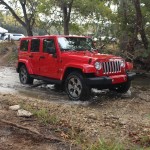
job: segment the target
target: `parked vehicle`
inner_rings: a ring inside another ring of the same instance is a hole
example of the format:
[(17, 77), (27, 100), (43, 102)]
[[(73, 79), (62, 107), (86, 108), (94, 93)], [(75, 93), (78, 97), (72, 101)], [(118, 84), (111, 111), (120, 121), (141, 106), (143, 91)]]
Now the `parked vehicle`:
[(5, 33), (3, 37), (3, 40), (15, 40), (15, 41), (19, 40), (24, 37), (26, 37), (22, 34), (14, 33)]
[(105, 54), (101, 54), (96, 50), (90, 37), (80, 36), (61, 36), (53, 35), (51, 36), (41, 36), (25, 37), (20, 40), (20, 45), (18, 57), (17, 71), (19, 74), (20, 82), (23, 84), (32, 84), (34, 79), (38, 79), (43, 80), (49, 83), (55, 84), (56, 86), (65, 90), (71, 100), (89, 100), (91, 93), (91, 88), (104, 89), (109, 89), (121, 93), (127, 92), (131, 85), (131, 81), (136, 74), (129, 71), (132, 70), (133, 66), (131, 63), (125, 61), (123, 58), (111, 55)]

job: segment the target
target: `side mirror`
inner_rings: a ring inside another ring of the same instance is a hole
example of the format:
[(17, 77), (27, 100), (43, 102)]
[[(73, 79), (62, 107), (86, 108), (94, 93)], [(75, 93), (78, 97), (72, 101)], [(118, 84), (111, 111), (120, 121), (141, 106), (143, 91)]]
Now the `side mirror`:
[(47, 47), (47, 52), (50, 54), (55, 54), (56, 52), (55, 48)]

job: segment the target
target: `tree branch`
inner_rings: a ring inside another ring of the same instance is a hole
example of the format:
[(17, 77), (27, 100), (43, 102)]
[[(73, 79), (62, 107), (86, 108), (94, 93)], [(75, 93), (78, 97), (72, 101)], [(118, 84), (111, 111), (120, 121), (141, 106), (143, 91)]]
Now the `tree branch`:
[(22, 126), (18, 124), (5, 120), (1, 119), (0, 122), (1, 122), (12, 127), (13, 127), (26, 131), (26, 132), (34, 134), (38, 136), (39, 138), (47, 140), (53, 142), (59, 142), (57, 143), (62, 142), (61, 139), (59, 139), (55, 137), (51, 136), (47, 136), (42, 134), (35, 129), (30, 128)]
[(75, 0), (71, 0), (71, 1), (68, 5), (69, 11), (67, 16), (67, 20), (70, 21), (70, 16), (72, 8), (73, 2)]
[(0, 0), (0, 4), (5, 6), (5, 8), (6, 6), (8, 10), (9, 8), (9, 10), (15, 18), (21, 25), (25, 27), (26, 25), (26, 24), (15, 12), (12, 8), (13, 7), (11, 7), (5, 2), (3, 1), (5, 0)]
[(24, 0), (24, 2), (21, 0), (19, 0), (20, 3), (23, 11), (24, 17), (26, 24), (28, 22), (28, 18), (26, 10), (26, 0)]

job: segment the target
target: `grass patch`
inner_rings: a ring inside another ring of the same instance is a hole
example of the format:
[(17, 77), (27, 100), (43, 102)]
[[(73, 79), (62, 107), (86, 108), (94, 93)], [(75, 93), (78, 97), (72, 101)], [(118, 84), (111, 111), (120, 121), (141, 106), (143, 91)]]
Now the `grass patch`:
[(86, 150), (125, 150), (124, 146), (121, 144), (117, 142), (107, 142), (103, 140), (100, 139), (98, 142), (99, 143), (94, 144), (89, 148)]
[(55, 125), (59, 123), (59, 120), (57, 116), (53, 114), (49, 114), (51, 113), (47, 110), (49, 109), (43, 108), (35, 108), (34, 106), (22, 103), (20, 104), (22, 108), (29, 111), (33, 113), (33, 114), (39, 121), (45, 125), (50, 124), (50, 123)]
[(150, 147), (150, 139), (149, 135), (146, 135), (142, 137), (141, 138), (140, 144), (144, 147)]
[(47, 109), (43, 108), (39, 110), (34, 110), (33, 113), (42, 123), (47, 124), (52, 123), (53, 124), (57, 124), (59, 121), (59, 119), (54, 115), (49, 114), (49, 111)]

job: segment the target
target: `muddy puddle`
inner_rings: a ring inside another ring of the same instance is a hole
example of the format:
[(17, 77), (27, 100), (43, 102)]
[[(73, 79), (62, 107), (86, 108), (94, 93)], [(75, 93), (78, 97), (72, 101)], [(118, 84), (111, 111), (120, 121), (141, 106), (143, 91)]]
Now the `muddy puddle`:
[[(20, 84), (18, 73), (17, 74), (15, 68), (7, 67), (1, 67), (0, 70), (0, 93), (8, 93), (12, 94), (13, 93), (20, 94), (26, 97), (30, 97), (40, 99), (55, 101), (61, 103), (68, 102), (66, 103), (74, 104), (87, 105), (92, 102), (75, 102), (69, 101), (67, 96), (65, 92), (61, 92), (55, 91), (54, 86), (55, 85), (47, 85), (42, 83), (42, 81), (35, 80), (34, 83), (35, 84), (30, 86), (28, 85), (24, 85)], [(141, 76), (137, 76), (133, 82), (132, 85), (133, 88), (138, 86), (142, 89), (145, 90), (150, 89), (150, 79), (149, 77)], [(107, 92), (108, 97), (111, 96), (115, 96), (113, 95), (108, 93), (108, 91), (100, 91), (94, 90), (93, 92), (94, 94), (93, 99), (100, 99), (97, 97), (100, 97), (106, 94)]]
[[(0, 70), (0, 93), (11, 93), (9, 94), (16, 93), (21, 94), (25, 96), (28, 96), (36, 98), (46, 98), (58, 99), (59, 95), (66, 95), (63, 93), (57, 92), (52, 98), (51, 96), (52, 93), (49, 92), (53, 92), (54, 94), (54, 85), (47, 85), (43, 83), (40, 81), (36, 80), (34, 81), (34, 85), (22, 85), (19, 80), (19, 75), (14, 68), (8, 67), (1, 67)], [(64, 99), (61, 96), (62, 100)]]
[[(41, 81), (35, 80), (33, 85), (22, 85), (19, 80), (19, 75), (14, 68), (10, 67), (1, 67), (0, 70), (0, 93), (5, 94), (20, 94), (26, 97), (30, 97), (40, 99), (55, 101), (58, 103), (67, 103), (65, 102), (72, 104), (80, 104), (80, 102), (76, 102), (68, 101), (68, 98), (65, 92), (60, 92), (55, 90), (54, 85), (46, 84)], [(90, 103), (88, 102), (81, 102), (83, 106), (84, 105), (88, 105)]]

